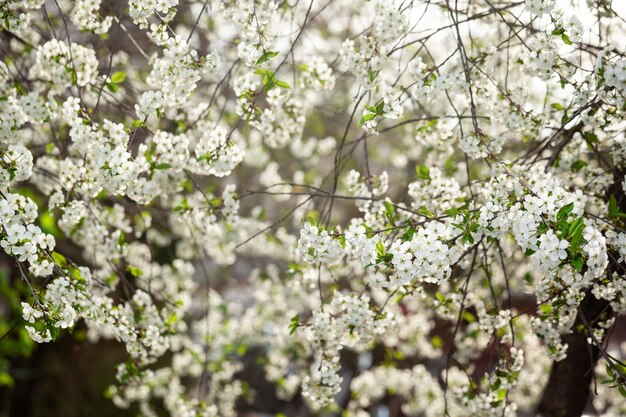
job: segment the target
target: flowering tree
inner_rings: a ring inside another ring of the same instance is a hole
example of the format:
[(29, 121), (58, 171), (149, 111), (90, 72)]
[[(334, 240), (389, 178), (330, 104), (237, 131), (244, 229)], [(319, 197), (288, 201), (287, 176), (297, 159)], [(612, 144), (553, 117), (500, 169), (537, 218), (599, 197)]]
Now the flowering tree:
[(117, 367), (117, 383), (106, 392), (120, 408), (137, 403), (143, 416), (235, 416), (251, 410), (289, 415), (524, 416), (577, 416), (587, 409), (610, 417), (626, 414), (626, 345), (620, 346), (621, 317), (626, 311), (626, 142), (623, 119), (626, 113), (626, 15), (606, 0), (451, 1), (271, 0), (195, 1), (7, 0), (0, 2), (0, 244), (15, 272), (4, 298), (19, 304), (23, 322), (0, 335), (3, 345), (23, 326), (35, 343), (51, 342), (77, 325), (86, 329), (88, 342), (114, 338), (125, 346), (129, 359)]

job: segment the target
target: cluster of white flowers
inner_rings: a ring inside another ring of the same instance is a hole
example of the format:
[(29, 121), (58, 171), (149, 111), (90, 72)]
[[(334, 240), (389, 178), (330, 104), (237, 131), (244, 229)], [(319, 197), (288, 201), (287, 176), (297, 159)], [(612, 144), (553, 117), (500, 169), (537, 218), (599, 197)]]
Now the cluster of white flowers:
[(83, 30), (91, 31), (97, 34), (103, 34), (107, 32), (111, 26), (113, 19), (110, 15), (102, 19), (99, 15), (99, 11), (101, 4), (101, 0), (78, 0), (75, 3), (70, 16), (72, 23)]
[(555, 5), (555, 0), (526, 0), (526, 6), (530, 11), (530, 12), (539, 16), (540, 17), (546, 14), (548, 14), (554, 9)]
[(604, 76), (606, 85), (610, 87), (614, 87), (622, 92), (626, 91), (626, 60), (620, 59), (607, 65), (604, 71)]
[(443, 392), (434, 378), (423, 365), (419, 364), (410, 369), (399, 369), (388, 367), (377, 367), (362, 373), (352, 380), (350, 386), (353, 398), (348, 406), (349, 410), (354, 413), (359, 409), (364, 410), (374, 404), (388, 393), (401, 396), (406, 399), (406, 403), (402, 405), (402, 411), (407, 415), (422, 415), (426, 417), (432, 417), (441, 415), (445, 408)]
[(343, 249), (339, 243), (334, 237), (330, 235), (328, 231), (312, 224), (306, 220), (300, 232), (300, 237), (298, 241), (298, 250), (300, 255), (305, 262), (310, 263), (320, 262), (323, 263), (332, 263), (338, 261), (344, 254)]
[(55, 240), (53, 236), (45, 233), (33, 223), (37, 216), (37, 206), (31, 199), (18, 194), (6, 193), (0, 199), (0, 222), (2, 226), (0, 230), (0, 247), (8, 254), (13, 256), (20, 262), (28, 262), (30, 272), (37, 276), (49, 276), (52, 272), (53, 264), (46, 251), (54, 250)]
[(139, 25), (143, 29), (148, 28), (148, 20), (153, 14), (157, 14), (163, 22), (169, 22), (174, 16), (176, 11), (175, 8), (178, 4), (178, 0), (152, 0), (148, 1), (138, 0), (130, 0), (128, 5), (129, 15), (133, 19), (134, 23)]
[(345, 244), (345, 251), (351, 258), (359, 260), (365, 267), (375, 264), (376, 260), (376, 246), (380, 240), (375, 237), (371, 238), (367, 236), (367, 231), (362, 222), (357, 219), (353, 219), (350, 224), (349, 228), (344, 232)]
[(32, 175), (33, 161), (32, 155), (28, 149), (20, 145), (9, 145), (8, 149), (4, 152), (0, 149), (0, 188), (5, 190), (10, 184), (27, 180)]
[(98, 61), (95, 53), (93, 49), (72, 42), (69, 47), (65, 41), (53, 39), (38, 47), (35, 53), (35, 62), (30, 71), (30, 76), (49, 81), (58, 88), (64, 88), (73, 85), (84, 87), (89, 84), (95, 83), (98, 73)]
[(466, 198), (466, 193), (462, 191), (458, 182), (453, 178), (448, 178), (444, 176), (439, 168), (433, 167), (428, 170), (428, 176), (417, 180), (408, 185), (408, 193), (412, 199), (411, 206), (416, 209), (426, 208), (429, 212), (439, 214), (456, 207)]
[(468, 134), (459, 139), (459, 145), (460, 149), (473, 159), (484, 158), (489, 155), (489, 150), (483, 142), (485, 138), (484, 136), (478, 137), (474, 134)]
[(363, 197), (363, 200), (357, 200), (356, 205), (360, 211), (366, 213), (371, 209), (373, 209), (374, 202), (369, 200), (369, 198), (382, 196), (388, 191), (389, 185), (389, 174), (384, 170), (380, 175), (367, 177), (363, 178), (359, 172), (355, 170), (352, 170), (346, 175), (345, 182), (349, 192), (356, 197)]
[[(118, 384), (107, 392), (120, 408), (137, 404), (141, 415), (207, 416), (235, 417), (258, 387), (247, 383), (250, 371), (263, 371), (280, 399), (299, 405), (298, 414), (383, 415), (396, 400), (405, 415), (497, 416), (533, 413), (551, 364), (567, 357), (566, 335), (607, 343), (615, 318), (626, 313), (624, 204), (626, 62), (617, 48), (620, 21), (610, 7), (593, 10), (595, 23), (573, 10), (562, 11), (553, 0), (531, 0), (497, 7), (473, 1), (467, 11), (396, 1), (285, 2), (250, 0), (194, 2), (179, 8), (179, 0), (131, 0), (118, 18), (102, 0), (84, 0), (43, 8), (43, 0), (11, 1), (0, 3), (0, 21), (9, 57), (0, 64), (0, 248), (16, 261), (16, 274), (32, 291), (21, 304), (27, 332), (37, 343), (49, 342), (82, 319), (88, 340), (115, 339), (125, 347), (130, 359), (118, 367)], [(592, 296), (610, 306), (584, 335), (575, 324), (584, 299)], [(513, 17), (526, 30), (503, 41)], [(621, 406), (604, 393), (598, 408), (616, 411)], [(500, 362), (485, 370), (484, 356), (497, 354)], [(336, 397), (344, 409), (332, 409)]]
[(3, 28), (6, 30), (17, 33), (22, 34), (27, 30), (31, 21), (31, 14), (40, 8), (44, 4), (45, 0), (7, 0), (0, 5), (0, 14), (2, 18), (0, 21)]
[(196, 50), (189, 50), (186, 40), (180, 36), (170, 37), (156, 43), (163, 46), (163, 56), (155, 60), (146, 82), (157, 88), (164, 95), (162, 99), (167, 106), (177, 108), (182, 106), (196, 87), (197, 83), (201, 78), (201, 73), (214, 73), (219, 65), (219, 56), (214, 53), (200, 59)]
[(333, 90), (335, 83), (335, 77), (332, 68), (326, 63), (322, 57), (315, 56), (308, 60), (309, 63), (304, 66), (302, 77), (300, 80), (300, 88), (314, 91)]
[(201, 132), (194, 149), (196, 160), (196, 166), (195, 171), (201, 174), (222, 177), (230, 174), (233, 169), (243, 160), (244, 152), (235, 142), (232, 138), (229, 138), (228, 133), (224, 128), (218, 127), (210, 130)]
[(449, 278), (452, 271), (451, 267), (458, 259), (461, 254), (460, 249), (450, 242), (455, 238), (455, 231), (453, 226), (434, 222), (430, 222), (424, 227), (416, 230), (411, 240), (404, 241), (399, 239), (394, 241), (388, 251), (394, 256), (391, 262), (394, 268), (393, 272), (389, 276), (389, 286), (397, 286), (415, 282), (438, 283)]

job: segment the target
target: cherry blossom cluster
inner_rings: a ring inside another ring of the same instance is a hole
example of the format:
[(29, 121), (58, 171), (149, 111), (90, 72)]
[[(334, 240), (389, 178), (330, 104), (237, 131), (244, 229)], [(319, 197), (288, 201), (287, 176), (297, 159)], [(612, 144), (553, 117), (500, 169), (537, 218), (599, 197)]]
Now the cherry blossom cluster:
[(385, 415), (392, 405), (406, 415), (507, 416), (540, 414), (558, 378), (548, 378), (573, 359), (568, 340), (577, 340), (602, 353), (595, 372), (605, 378), (592, 402), (597, 411), (619, 416), (625, 406), (613, 389), (624, 393), (624, 348), (611, 330), (626, 311), (626, 134), (626, 60), (619, 12), (599, 1), (578, 2), (574, 9), (557, 0), (502, 2), (305, 1), (289, 2), (246, 0), (219, 1), (129, 0), (118, 8), (99, 0), (45, 2), (32, 0), (0, 3), (2, 59), (0, 66), (0, 248), (30, 293), (18, 302), (26, 330), (36, 343), (51, 342), (84, 324), (88, 343), (111, 338), (125, 347), (128, 357), (115, 371), (117, 381), (106, 393), (119, 408), (135, 406), (143, 416), (237, 416), (259, 407), (265, 391), (303, 415)]

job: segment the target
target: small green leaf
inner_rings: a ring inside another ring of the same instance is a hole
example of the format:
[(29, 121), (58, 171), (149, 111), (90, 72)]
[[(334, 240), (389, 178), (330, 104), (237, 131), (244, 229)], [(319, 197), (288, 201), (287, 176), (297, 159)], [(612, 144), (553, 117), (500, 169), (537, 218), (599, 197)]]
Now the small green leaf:
[(124, 72), (119, 71), (114, 73), (113, 73), (111, 77), (111, 82), (115, 84), (118, 84), (123, 83), (126, 77), (126, 73)]
[(578, 272), (582, 272), (584, 261), (582, 257), (583, 256), (577, 256), (571, 260), (571, 264)]
[(586, 162), (581, 160), (577, 160), (571, 164), (571, 168), (573, 172), (578, 172), (580, 171), (587, 166), (587, 163)]
[(289, 326), (289, 333), (290, 335), (293, 334), (300, 325), (300, 316), (301, 315), (297, 314), (295, 316), (291, 318)]
[(359, 122), (359, 126), (365, 125), (364, 124), (368, 121), (374, 119), (376, 116), (376, 114), (374, 113), (369, 113), (362, 116)]
[(496, 389), (497, 391), (499, 387), (500, 389), (501, 384), (501, 380), (500, 378), (496, 378), (494, 382), (491, 385), (491, 390), (495, 391)]
[(155, 165), (154, 168), (158, 170), (165, 170), (171, 168), (171, 164), (167, 163), (159, 163)]
[(572, 45), (572, 43), (567, 34), (566, 35), (565, 33), (561, 35), (561, 40), (567, 45)]
[(599, 140), (596, 134), (592, 132), (583, 132), (582, 137), (583, 135), (583, 137), (587, 143), (587, 144), (592, 145), (599, 142)]
[(562, 207), (558, 210), (557, 215), (556, 217), (558, 222), (560, 222), (566, 219), (569, 214), (570, 213), (571, 213), (574, 207), (574, 203), (572, 202)]
[(279, 52), (275, 51), (265, 51), (259, 58), (256, 62), (257, 65), (264, 63), (273, 58), (279, 54)]
[(129, 265), (128, 266), (127, 264), (126, 269), (132, 276), (137, 278), (143, 275), (143, 271), (140, 268)]
[(390, 223), (393, 223), (394, 217), (394, 208), (392, 203), (388, 201), (384, 201), (385, 209), (385, 214)]
[(205, 161), (209, 161), (209, 160), (213, 159), (213, 155), (210, 151), (209, 153), (204, 154), (200, 156), (197, 160), (199, 162)]
[(564, 106), (563, 106), (559, 103), (553, 103), (549, 106), (552, 108), (556, 110), (565, 110)]
[(439, 336), (436, 335), (431, 338), (431, 343), (434, 348), (437, 349), (441, 348), (443, 344), (443, 342), (440, 336)]
[(476, 319), (475, 315), (470, 312), (466, 310), (464, 310), (462, 316), (463, 320), (464, 320), (468, 323), (472, 323), (476, 321)]
[(54, 250), (51, 254), (51, 255), (54, 261), (59, 267), (63, 268), (67, 266), (68, 264), (67, 259), (61, 254), (55, 251)]
[(617, 201), (614, 195), (611, 195), (609, 200), (608, 211), (609, 217), (626, 217), (626, 213), (624, 213), (620, 211), (618, 206)]
[(378, 241), (376, 245), (377, 256), (378, 255), (382, 257), (386, 254), (386, 251), (382, 242), (380, 241)]
[(411, 241), (415, 232), (415, 230), (413, 227), (409, 227), (405, 233), (402, 238), (403, 241)]
[(497, 400), (497, 401), (501, 401), (504, 400), (507, 394), (507, 391), (505, 389), (501, 389), (498, 391)]
[(570, 242), (572, 248), (574, 249), (578, 248), (579, 244), (581, 240), (584, 229), (585, 224), (584, 219), (580, 217), (570, 224), (567, 232), (567, 236)]
[(429, 180), (430, 178), (430, 168), (424, 165), (419, 165), (415, 167), (415, 168), (417, 176), (418, 179), (425, 180)]
[(7, 372), (2, 371), (4, 372), (0, 372), (0, 387), (4, 386), (9, 387), (9, 388), (14, 386), (14, 381), (11, 375)]

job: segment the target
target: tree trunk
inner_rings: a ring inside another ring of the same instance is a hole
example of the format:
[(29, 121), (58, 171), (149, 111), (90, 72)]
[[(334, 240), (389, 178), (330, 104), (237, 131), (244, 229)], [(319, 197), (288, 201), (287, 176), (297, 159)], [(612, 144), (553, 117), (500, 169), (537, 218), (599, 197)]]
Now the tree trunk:
[[(568, 344), (567, 355), (565, 359), (553, 364), (549, 380), (536, 413), (544, 417), (574, 417), (581, 416), (585, 409), (590, 392), (590, 386), (593, 376), (593, 370), (599, 356), (599, 349), (592, 344), (587, 344), (587, 334), (583, 331), (574, 330), (574, 332), (564, 337), (564, 342)], [(589, 324), (593, 323), (606, 308), (608, 303), (603, 300), (597, 300), (589, 291), (580, 306), (580, 312), (575, 324), (574, 329), (581, 323), (580, 314), (582, 313)]]
[[(594, 323), (602, 313), (613, 314), (605, 300), (598, 300), (588, 291), (580, 306), (573, 333), (564, 337), (564, 342), (568, 344), (567, 356), (563, 361), (554, 362), (548, 382), (537, 410), (537, 414), (546, 417), (577, 417), (582, 415), (585, 410), (590, 394), (590, 385), (593, 378), (595, 366), (599, 358), (599, 349), (592, 344), (587, 344), (587, 336), (585, 332), (576, 330), (577, 326), (583, 323), (581, 316), (585, 318), (586, 322), (593, 327)], [(607, 202), (611, 195), (615, 196), (620, 211), (626, 212), (626, 198), (622, 185), (624, 178), (624, 172), (616, 169), (614, 173), (614, 180), (606, 196)], [(619, 270), (620, 266), (617, 262), (619, 254), (609, 252), (609, 263), (607, 269), (607, 277), (611, 276), (613, 272)]]

